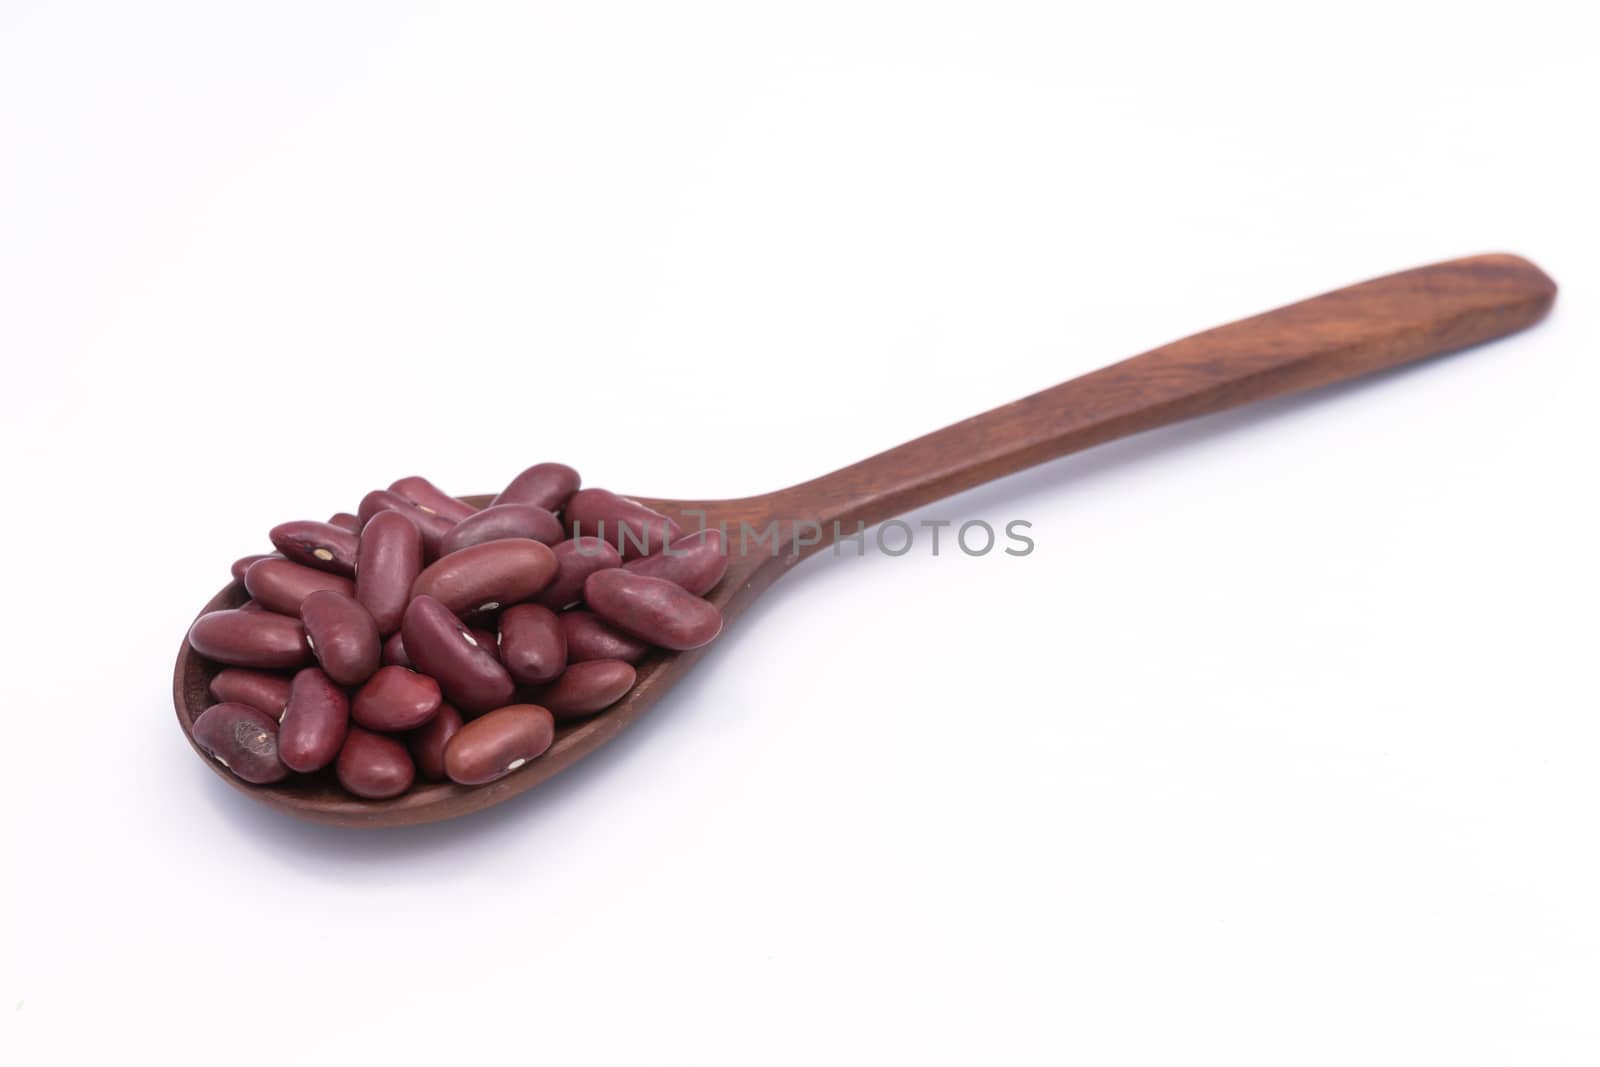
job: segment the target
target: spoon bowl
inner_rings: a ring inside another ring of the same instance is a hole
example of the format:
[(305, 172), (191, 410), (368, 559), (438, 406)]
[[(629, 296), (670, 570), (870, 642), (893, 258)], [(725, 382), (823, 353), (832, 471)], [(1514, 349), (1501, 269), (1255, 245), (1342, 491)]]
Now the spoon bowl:
[[(1444, 262), (1364, 282), (1189, 337), (994, 409), (800, 485), (761, 496), (721, 501), (640, 500), (693, 531), (703, 524), (728, 529), (728, 572), (706, 598), (720, 609), (726, 629), (793, 563), (857, 531), (985, 482), (1085, 448), (1184, 420), (1367, 375), (1505, 336), (1539, 321), (1552, 305), (1557, 287), (1536, 265), (1513, 255), (1491, 254)], [(202, 761), (229, 785), (278, 810), (313, 821), (344, 826), (397, 826), (444, 820), (495, 805), (538, 785), (596, 750), (636, 721), (697, 663), (706, 648), (653, 654), (639, 665), (636, 683), (621, 701), (595, 716), (559, 726), (552, 746), (539, 758), (487, 786), (465, 787), (449, 782), (423, 782), (390, 800), (361, 800), (342, 791), (329, 771), (256, 786), (234, 777), (193, 742), (192, 723), (212, 702), (207, 686), (220, 668), (183, 645), (178, 656), (173, 687), (178, 723)], [(213, 596), (200, 614), (238, 606), (248, 597), (237, 581)], [(480, 508), (491, 496), (464, 498)]]
[[(208, 694), (210, 682), (223, 667), (196, 653), (185, 640), (179, 651), (174, 680), (174, 698), (180, 727), (203, 762), (232, 787), (269, 806), (318, 823), (348, 826), (398, 826), (448, 819), (492, 806), (543, 782), (612, 739), (651, 707), (712, 645), (681, 652), (654, 651), (638, 665), (636, 682), (623, 699), (599, 715), (557, 725), (555, 741), (542, 756), (510, 775), (483, 786), (467, 787), (448, 781), (421, 781), (400, 796), (384, 800), (364, 800), (350, 795), (335, 781), (331, 768), (315, 774), (295, 776), (271, 785), (252, 785), (235, 776), (205, 753), (193, 740), (193, 721), (216, 700)], [(762, 553), (730, 553), (729, 570), (706, 598), (721, 611), (726, 629), (793, 560), (769, 551)], [(681, 501), (639, 497), (640, 502), (674, 518), (689, 517), (688, 531), (696, 528), (703, 511), (705, 524), (738, 530), (743, 522), (762, 529), (770, 521), (772, 497), (712, 502)], [(237, 607), (249, 599), (241, 582), (231, 582), (206, 604), (200, 614)], [(486, 507), (495, 494), (463, 497), (475, 507)]]

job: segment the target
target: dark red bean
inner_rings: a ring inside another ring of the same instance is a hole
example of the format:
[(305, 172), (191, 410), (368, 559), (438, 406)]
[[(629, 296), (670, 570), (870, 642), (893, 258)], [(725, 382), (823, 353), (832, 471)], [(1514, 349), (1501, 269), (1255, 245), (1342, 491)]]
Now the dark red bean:
[(560, 675), (566, 665), (567, 648), (565, 634), (555, 613), (543, 606), (524, 603), (506, 609), (500, 617), (498, 641), (500, 660), (515, 681), (524, 684), (537, 684), (551, 681)]
[(489, 507), (459, 522), (443, 540), (440, 547), (441, 557), (471, 546), (491, 541), (513, 538), (525, 538), (552, 545), (563, 540), (565, 533), (560, 521), (553, 513), (534, 505), (507, 504)]
[(616, 703), (631, 689), (636, 678), (634, 666), (619, 660), (598, 659), (571, 664), (555, 682), (534, 691), (534, 698), (561, 720), (580, 717), (596, 713)]
[(329, 524), (359, 535), (363, 527), (363, 523), (358, 516), (350, 513), (338, 512), (331, 516), (328, 521)]
[[(491, 610), (528, 599), (545, 587), (554, 575), (556, 566), (552, 550), (540, 542), (524, 539), (505, 539), (471, 546), (441, 558), (422, 571), (413, 583), (410, 595), (432, 597), (457, 614)], [(414, 659), (417, 652), (407, 641)]]
[(372, 615), (381, 633), (387, 635), (398, 631), (405, 607), (409, 600), (411, 586), (422, 569), (424, 552), (420, 530), (400, 512), (386, 510), (375, 514), (362, 530), (360, 537), (354, 595)]
[(588, 576), (598, 570), (622, 566), (622, 557), (614, 547), (594, 536), (584, 536), (557, 543), (552, 550), (557, 566), (556, 574), (549, 584), (536, 596), (536, 602), (555, 610), (567, 607), (581, 599), (584, 583)]
[(493, 654), (497, 661), (501, 660), (498, 644), (499, 640), (497, 630), (475, 625), (469, 625), (470, 631), (480, 646), (487, 649)]
[(535, 505), (553, 512), (560, 511), (581, 483), (579, 473), (571, 467), (557, 463), (541, 463), (524, 470), (491, 502), (491, 506), (515, 503)]
[(384, 799), (402, 794), (411, 786), (415, 776), (414, 766), (405, 745), (394, 738), (372, 732), (352, 725), (336, 761), (336, 775), (341, 785), (352, 794), (369, 799)]
[(728, 566), (720, 530), (714, 526), (685, 536), (675, 541), (664, 552), (628, 562), (624, 568), (633, 573), (672, 581), (693, 595), (702, 596), (711, 590), (725, 574)]
[(301, 565), (281, 557), (268, 557), (253, 563), (246, 572), (244, 582), (246, 589), (254, 599), (269, 610), (284, 614), (298, 615), (304, 599), (313, 592), (320, 590), (332, 590), (348, 595), (353, 594), (355, 587), (351, 579)]
[(265, 784), (282, 780), (290, 773), (279, 757), (277, 741), (278, 724), (273, 717), (260, 710), (241, 703), (224, 702), (207, 709), (193, 722), (192, 735), (197, 745), (242, 780), (257, 784)]
[(384, 665), (392, 665), (406, 667), (413, 666), (405, 652), (402, 634), (398, 631), (387, 639), (384, 646), (382, 658)]
[(231, 571), (234, 580), (242, 583), (249, 566), (260, 560), (272, 558), (280, 559), (284, 557), (274, 554), (247, 555), (237, 560), (232, 564)]
[(455, 521), (435, 513), (422, 511), (400, 496), (386, 490), (375, 490), (362, 499), (358, 513), (363, 522), (370, 522), (373, 516), (384, 510), (395, 511), (410, 520), (418, 529), (423, 541), (425, 558), (437, 558), (442, 540), (455, 525)]
[(412, 601), (405, 612), (401, 631), (406, 652), (418, 670), (437, 680), (445, 696), (466, 715), (474, 715), (511, 702), (515, 687), (509, 675), (490, 649), (483, 646), (466, 625), (439, 600), (422, 594)]
[(606, 621), (654, 645), (675, 650), (685, 650), (702, 646), (716, 637), (722, 627), (720, 613), (715, 606), (667, 580), (634, 574), (621, 568), (591, 574), (585, 585), (585, 601), (589, 608)]
[(277, 525), (269, 533), (269, 537), (275, 547), (287, 558), (310, 567), (349, 577), (354, 574), (358, 544), (357, 534), (325, 522), (297, 521)]
[(388, 490), (373, 490), (365, 495), (359, 503), (357, 515), (363, 525), (371, 521), (372, 517), (384, 510), (415, 511), (414, 505)]
[(431, 779), (442, 779), (446, 777), (444, 753), (449, 741), (462, 728), (464, 721), (459, 711), (449, 704), (441, 704), (437, 712), (427, 723), (410, 733), (406, 740), (418, 771), (425, 777)]
[(597, 536), (617, 548), (626, 560), (657, 553), (682, 533), (673, 520), (636, 501), (602, 489), (583, 489), (573, 494), (566, 504), (565, 516), (572, 536), (589, 535)]
[(294, 669), (304, 665), (312, 658), (301, 621), (296, 618), (267, 611), (230, 610), (209, 613), (196, 620), (188, 634), (189, 644), (203, 656), (228, 665), (261, 669)]
[(377, 671), (357, 692), (352, 707), (353, 717), (358, 724), (371, 730), (397, 732), (414, 729), (429, 721), (438, 711), (443, 701), (439, 684), (431, 677), (399, 666), (386, 666)]
[(291, 684), (289, 679), (280, 675), (242, 668), (229, 667), (219, 672), (210, 682), (209, 691), (219, 702), (247, 704), (270, 715), (276, 720), (280, 716), (289, 697)]
[(643, 660), (652, 648), (649, 644), (611, 626), (590, 611), (567, 611), (558, 615), (567, 643), (569, 664), (600, 659), (615, 659), (635, 664)]
[(463, 726), (445, 746), (445, 770), (450, 779), (462, 785), (481, 785), (495, 780), (521, 767), (547, 750), (554, 739), (554, 718), (547, 709), (535, 705), (520, 704), (500, 707)]
[(410, 476), (398, 480), (389, 486), (389, 491), (403, 498), (422, 511), (439, 515), (451, 521), (458, 522), (477, 512), (475, 507), (447, 494), (425, 478), (418, 476)]
[(336, 683), (349, 686), (358, 685), (370, 678), (381, 663), (382, 640), (372, 616), (351, 596), (332, 590), (319, 590), (306, 597), (301, 606), (301, 618), (304, 625), (308, 644), (322, 667)]
[(321, 669), (310, 666), (295, 674), (290, 694), (279, 724), (278, 739), (280, 757), (285, 765), (297, 772), (310, 773), (328, 766), (338, 755), (349, 731), (350, 702), (343, 690)]
[(266, 611), (267, 609), (257, 601), (251, 599), (244, 602), (238, 606), (237, 610), (244, 611)]

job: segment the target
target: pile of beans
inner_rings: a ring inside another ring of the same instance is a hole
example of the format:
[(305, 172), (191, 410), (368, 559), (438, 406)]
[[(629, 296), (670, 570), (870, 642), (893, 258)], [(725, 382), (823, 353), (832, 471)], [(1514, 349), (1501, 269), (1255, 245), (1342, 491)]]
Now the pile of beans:
[(222, 666), (209, 685), (216, 702), (193, 722), (197, 744), (244, 781), (260, 784), (331, 770), (345, 791), (377, 800), (401, 795), (420, 777), (474, 786), (500, 779), (543, 754), (552, 743), (557, 723), (596, 714), (620, 700), (635, 683), (635, 667), (652, 649), (685, 650), (707, 644), (721, 631), (720, 612), (703, 598), (723, 576), (728, 564), (718, 529), (685, 534), (673, 520), (633, 500), (599, 489), (581, 489), (578, 472), (559, 463), (529, 467), (481, 511), (447, 494), (422, 477), (408, 477), (364, 497), (357, 513), (282, 524), (269, 533), (276, 554), (244, 557), (232, 569), (251, 599), (240, 608), (203, 614), (187, 634), (194, 651)]

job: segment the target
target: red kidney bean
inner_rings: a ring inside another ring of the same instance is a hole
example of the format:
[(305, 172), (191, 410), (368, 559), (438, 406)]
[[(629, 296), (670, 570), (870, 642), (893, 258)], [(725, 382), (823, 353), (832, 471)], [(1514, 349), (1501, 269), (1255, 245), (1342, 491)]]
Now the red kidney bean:
[[(277, 781), (292, 771), (315, 773), (330, 765), (346, 791), (378, 800), (405, 792), (418, 774), (472, 785), (493, 781), (549, 749), (556, 721), (597, 713), (621, 700), (638, 681), (634, 667), (654, 646), (689, 650), (712, 640), (722, 627), (718, 609), (698, 597), (716, 587), (728, 568), (723, 533), (712, 528), (684, 536), (675, 521), (638, 501), (603, 490), (581, 489), (578, 472), (561, 464), (539, 464), (524, 471), (482, 511), (419, 477), (405, 477), (364, 497), (356, 514), (337, 512), (325, 523), (291, 521), (270, 531), (277, 553), (244, 557), (232, 569), (250, 597), (243, 606), (196, 619), (188, 638), (196, 652), (228, 667), (215, 673), (208, 688), (220, 702), (194, 723), (196, 744), (205, 739), (245, 780)], [(542, 703), (513, 705), (519, 686)], [(268, 671), (299, 670), (292, 680)]]
[(394, 738), (368, 731), (358, 726), (351, 726), (336, 761), (336, 777), (346, 790), (360, 797), (371, 799), (384, 799), (404, 793), (414, 781), (415, 770), (406, 746)]
[(301, 619), (305, 627), (307, 642), (322, 667), (334, 681), (342, 685), (358, 685), (370, 678), (380, 665), (382, 640), (370, 613), (348, 594), (331, 590), (319, 590), (306, 597), (301, 606)]
[(231, 571), (234, 580), (243, 583), (246, 572), (251, 565), (260, 560), (267, 559), (281, 559), (285, 557), (274, 554), (259, 554), (246, 556), (237, 560), (232, 564)]
[(230, 667), (220, 671), (210, 682), (209, 691), (218, 701), (226, 703), (242, 703), (256, 708), (272, 716), (275, 720), (281, 715), (290, 693), (290, 680), (279, 675), (243, 668)]
[(473, 625), (468, 625), (471, 633), (480, 646), (490, 651), (497, 661), (501, 661), (498, 633), (496, 629)]
[(414, 505), (388, 490), (373, 490), (366, 494), (359, 503), (357, 512), (358, 518), (364, 525), (371, 521), (372, 517), (385, 510), (394, 510), (402, 512), (415, 511)]
[(560, 511), (582, 482), (579, 473), (571, 467), (557, 463), (540, 463), (523, 470), (491, 503), (491, 507), (513, 503), (534, 505), (553, 512)]
[(439, 685), (433, 678), (402, 667), (387, 666), (378, 670), (356, 693), (351, 712), (357, 724), (372, 730), (396, 732), (410, 730), (423, 725), (436, 714), (443, 702)]
[(631, 689), (636, 678), (635, 668), (622, 660), (598, 659), (571, 664), (555, 682), (535, 691), (534, 698), (561, 720), (594, 714), (616, 703)]
[(447, 777), (444, 761), (444, 753), (449, 741), (463, 727), (464, 721), (459, 711), (449, 704), (441, 704), (436, 714), (423, 725), (410, 733), (406, 740), (418, 771), (425, 777), (431, 779), (442, 779)]
[(402, 633), (406, 652), (419, 670), (437, 680), (446, 697), (466, 715), (478, 714), (510, 702), (515, 688), (510, 676), (494, 655), (443, 603), (429, 595), (419, 595), (407, 608), (402, 623)]
[(721, 616), (717, 608), (670, 581), (631, 573), (621, 568), (593, 573), (585, 582), (585, 600), (590, 609), (606, 621), (654, 645), (675, 650), (686, 650), (702, 646), (717, 636), (721, 628)]
[(555, 613), (540, 605), (523, 603), (507, 609), (500, 616), (498, 642), (500, 660), (514, 680), (523, 684), (537, 684), (551, 681), (559, 676), (565, 667), (567, 654), (565, 634)]
[(348, 595), (354, 592), (354, 583), (348, 578), (307, 567), (280, 557), (268, 557), (253, 564), (246, 572), (244, 581), (246, 589), (254, 599), (267, 609), (282, 614), (298, 615), (304, 599), (313, 592), (320, 590), (333, 590)]
[(384, 664), (405, 667), (412, 667), (413, 665), (406, 654), (401, 632), (397, 631), (387, 639), (384, 645), (382, 660)]
[(278, 733), (279, 754), (284, 764), (294, 771), (308, 773), (322, 769), (334, 761), (343, 746), (349, 728), (350, 704), (348, 697), (323, 670), (309, 666), (295, 675), (288, 700), (279, 722)]
[(410, 588), (423, 566), (423, 546), (420, 530), (400, 512), (386, 510), (375, 514), (362, 530), (360, 537), (354, 595), (372, 615), (382, 635), (397, 633), (410, 593)]
[(491, 541), (514, 538), (525, 538), (552, 545), (563, 540), (565, 533), (560, 522), (553, 513), (533, 505), (508, 504), (489, 507), (459, 522), (441, 542), (440, 555), (445, 556), (471, 546)]
[(307, 521), (296, 521), (278, 525), (269, 532), (269, 537), (275, 547), (287, 558), (310, 567), (349, 577), (354, 574), (358, 544), (358, 536), (348, 530), (326, 523)]
[(666, 551), (628, 562), (624, 568), (633, 573), (672, 581), (694, 595), (701, 596), (710, 591), (722, 578), (728, 567), (721, 531), (715, 527), (709, 527), (675, 540)]
[(588, 535), (598, 536), (617, 548), (626, 560), (655, 553), (680, 536), (681, 530), (673, 520), (636, 501), (602, 489), (583, 489), (573, 494), (566, 504), (565, 515), (573, 536)]
[(548, 710), (536, 705), (520, 704), (501, 707), (463, 726), (445, 746), (445, 770), (451, 780), (464, 785), (481, 785), (500, 778), (542, 754), (550, 747), (554, 737), (554, 718)]
[(389, 491), (403, 498), (420, 510), (439, 515), (451, 521), (458, 522), (476, 513), (477, 508), (447, 494), (425, 478), (418, 476), (409, 476), (398, 480), (389, 486)]
[(261, 669), (292, 669), (305, 665), (312, 657), (300, 619), (267, 611), (228, 610), (205, 614), (195, 621), (188, 634), (189, 644), (203, 656), (227, 665)]
[(197, 745), (242, 780), (256, 784), (272, 783), (287, 777), (289, 770), (279, 758), (276, 720), (265, 712), (241, 703), (224, 702), (210, 707), (194, 720), (191, 734)]
[(560, 542), (552, 548), (557, 567), (555, 576), (536, 598), (536, 602), (554, 610), (565, 608), (581, 599), (584, 582), (590, 574), (598, 570), (622, 566), (621, 554), (609, 544), (595, 536), (583, 536)]
[(634, 664), (639, 663), (649, 653), (651, 646), (638, 638), (614, 628), (589, 611), (567, 611), (558, 615), (567, 643), (569, 664), (600, 659), (615, 659)]
[(524, 539), (505, 539), (471, 546), (441, 558), (422, 571), (412, 584), (411, 596), (431, 596), (456, 614), (491, 610), (530, 598), (546, 586), (555, 573), (556, 565), (552, 550), (540, 542)]
[(440, 553), (440, 545), (443, 539), (455, 525), (455, 521), (435, 513), (422, 511), (397, 494), (384, 490), (376, 490), (363, 497), (357, 515), (365, 522), (370, 522), (373, 516), (384, 510), (395, 511), (410, 520), (418, 529), (423, 541), (425, 558), (436, 558)]

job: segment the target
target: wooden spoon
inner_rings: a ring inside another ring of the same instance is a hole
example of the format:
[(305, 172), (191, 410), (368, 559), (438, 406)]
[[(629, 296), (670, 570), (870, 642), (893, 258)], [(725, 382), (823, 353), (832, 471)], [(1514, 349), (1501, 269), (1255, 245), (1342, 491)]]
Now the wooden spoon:
[[(1510, 334), (1540, 320), (1552, 305), (1557, 287), (1540, 269), (1524, 259), (1501, 253), (1454, 260), (1383, 277), (1197, 334), (965, 420), (809, 482), (761, 496), (730, 500), (692, 501), (643, 499), (695, 529), (702, 510), (707, 524), (727, 523), (731, 534), (744, 522), (757, 531), (775, 523), (777, 545), (751, 540), (743, 553), (737, 533), (731, 537), (729, 572), (710, 596), (730, 626), (774, 581), (798, 561), (845, 535), (1004, 475), (1102, 443), (1191, 418), (1392, 368)], [(620, 703), (592, 718), (565, 726), (545, 755), (497, 782), (471, 789), (447, 783), (420, 783), (404, 796), (382, 802), (354, 799), (323, 774), (257, 787), (237, 779), (195, 747), (203, 762), (229, 784), (271, 807), (318, 822), (354, 826), (406, 825), (442, 820), (498, 804), (548, 779), (593, 752), (634, 722), (696, 664), (704, 649), (657, 656), (641, 665), (637, 684)], [(177, 660), (173, 689), (179, 724), (189, 736), (193, 720), (212, 703), (206, 688), (217, 669), (183, 644)], [(236, 582), (211, 599), (205, 612), (239, 605), (247, 596)], [(820, 539), (794, 552), (796, 526), (804, 542), (820, 527)], [(481, 507), (490, 497), (467, 498)]]

